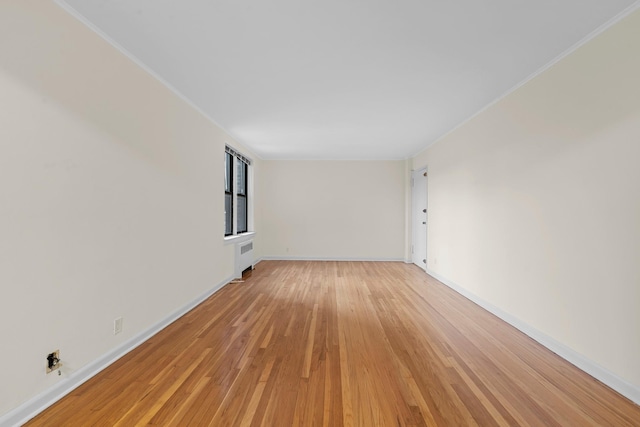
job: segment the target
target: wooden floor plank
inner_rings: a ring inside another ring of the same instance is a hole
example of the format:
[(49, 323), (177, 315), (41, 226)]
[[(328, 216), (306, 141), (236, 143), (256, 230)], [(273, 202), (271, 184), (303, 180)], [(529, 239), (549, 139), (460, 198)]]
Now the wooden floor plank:
[(118, 425), (217, 426), (221, 425), (260, 426), (316, 425), (321, 426), (568, 426), (640, 426), (639, 407), (412, 265), (389, 262), (350, 262), (262, 261), (244, 282), (230, 284), (32, 420), (27, 426), (111, 426)]

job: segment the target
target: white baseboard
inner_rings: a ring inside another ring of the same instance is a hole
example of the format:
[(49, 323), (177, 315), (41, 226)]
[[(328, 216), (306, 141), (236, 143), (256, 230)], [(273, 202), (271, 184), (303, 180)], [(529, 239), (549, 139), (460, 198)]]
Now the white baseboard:
[(82, 368), (62, 378), (60, 382), (39, 394), (0, 417), (0, 426), (5, 427), (22, 425), (87, 381), (113, 363), (143, 343), (208, 298), (234, 279), (229, 277), (202, 295), (167, 316), (158, 322)]
[(340, 261), (363, 262), (405, 262), (405, 258), (351, 258), (347, 257), (343, 258), (337, 257), (312, 257), (282, 256), (265, 256), (259, 259), (261, 260), (294, 261)]
[(427, 268), (427, 273), (455, 291), (511, 325), (572, 364), (608, 386), (640, 406), (640, 388), (628, 382), (562, 343), (532, 327), (526, 323), (495, 306), (487, 302), (455, 283), (441, 276)]

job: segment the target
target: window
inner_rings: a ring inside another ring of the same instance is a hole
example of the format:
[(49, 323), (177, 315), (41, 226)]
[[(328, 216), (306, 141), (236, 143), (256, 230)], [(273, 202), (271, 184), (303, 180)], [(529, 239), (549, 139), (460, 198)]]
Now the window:
[(237, 198), (237, 233), (247, 232), (248, 215), (247, 194), (247, 164), (242, 160), (238, 158), (236, 163), (237, 179), (237, 190), (236, 194)]
[(233, 172), (232, 174), (233, 166), (233, 156), (229, 153), (225, 153), (225, 236), (233, 235)]
[(231, 236), (248, 232), (250, 228), (250, 190), (249, 185), (250, 179), (250, 169), (251, 161), (247, 158), (230, 147), (225, 147), (225, 236)]

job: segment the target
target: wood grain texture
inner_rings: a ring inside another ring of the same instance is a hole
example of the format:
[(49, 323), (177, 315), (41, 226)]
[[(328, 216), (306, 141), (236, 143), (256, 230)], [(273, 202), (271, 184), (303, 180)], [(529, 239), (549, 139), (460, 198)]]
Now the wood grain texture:
[(639, 407), (413, 266), (394, 262), (305, 262), (265, 261), (242, 283), (232, 283), (31, 421), (28, 426), (237, 426), (640, 426)]

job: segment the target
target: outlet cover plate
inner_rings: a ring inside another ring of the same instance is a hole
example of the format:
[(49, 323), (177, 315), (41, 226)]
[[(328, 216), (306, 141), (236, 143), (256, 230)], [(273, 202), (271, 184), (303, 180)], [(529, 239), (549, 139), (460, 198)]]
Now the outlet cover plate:
[(114, 335), (118, 334), (122, 332), (123, 324), (123, 318), (121, 317), (117, 317), (119, 318), (114, 319), (113, 330)]

